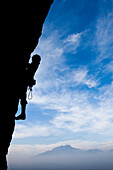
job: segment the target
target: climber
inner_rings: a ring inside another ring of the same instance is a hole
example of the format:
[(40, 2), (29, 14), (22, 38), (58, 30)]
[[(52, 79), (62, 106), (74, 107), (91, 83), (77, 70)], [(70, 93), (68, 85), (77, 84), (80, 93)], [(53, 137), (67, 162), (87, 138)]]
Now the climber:
[(36, 54), (36, 56), (35, 54), (32, 58), (32, 62), (28, 64), (28, 65), (25, 71), (24, 78), (20, 92), (20, 97), (19, 97), (21, 101), (21, 114), (18, 116), (14, 118), (17, 120), (21, 120), (19, 119), (25, 120), (26, 118), (26, 113), (25, 113), (27, 101), (26, 98), (27, 98), (26, 95), (28, 86), (31, 92), (32, 91), (32, 87), (36, 84), (36, 80), (35, 82), (34, 77), (35, 73), (39, 66), (41, 59), (41, 57), (40, 56)]

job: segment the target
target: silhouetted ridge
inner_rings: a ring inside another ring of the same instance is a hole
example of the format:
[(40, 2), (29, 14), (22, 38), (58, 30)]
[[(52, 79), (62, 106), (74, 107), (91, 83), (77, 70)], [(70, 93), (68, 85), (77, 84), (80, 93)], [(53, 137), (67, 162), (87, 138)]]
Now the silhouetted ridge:
[(1, 106), (1, 113), (0, 118), (1, 122), (0, 124), (1, 134), (0, 141), (1, 139), (0, 152), (0, 170), (7, 170), (6, 157), (11, 140), (15, 125), (15, 115), (17, 111), (18, 107), (19, 100), (19, 96), (21, 92), (21, 85), (24, 78), (23, 73), (26, 67), (26, 64), (29, 62), (30, 56), (33, 51), (37, 45), (40, 37), (42, 33), (42, 27), (51, 5), (53, 2), (53, 0), (39, 0), (37, 1), (26, 1), (26, 3), (22, 1), (3, 1), (0, 3), (1, 11), (0, 19), (1, 25), (1, 34), (0, 38), (1, 44), (0, 50), (1, 49), (1, 85), (1, 91), (2, 89), (1, 97), (2, 101)]
[(63, 146), (59, 146), (55, 148), (54, 148), (51, 150), (45, 152), (38, 155), (36, 156), (50, 156), (57, 155), (55, 156), (60, 155), (69, 155), (76, 154), (74, 155), (79, 154), (95, 154), (102, 153), (113, 152), (113, 149), (109, 151), (106, 151), (106, 152), (99, 149), (94, 149), (84, 150), (77, 148), (75, 148), (69, 145), (65, 145)]
[(38, 156), (45, 156), (56, 155), (60, 154), (59, 155), (69, 154), (76, 153), (84, 152), (82, 150), (75, 148), (74, 148), (69, 145), (64, 145), (66, 146), (59, 146), (49, 151), (39, 154)]
[(51, 150), (38, 155), (32, 158), (35, 163), (35, 167), (38, 169), (49, 170), (69, 170), (80, 169), (80, 170), (84, 169), (91, 170), (91, 169), (100, 170), (109, 169), (109, 170), (113, 169), (113, 154), (112, 150), (110, 151), (103, 151), (99, 149), (94, 149), (84, 150), (72, 147), (70, 145), (67, 145), (63, 146), (59, 146)]

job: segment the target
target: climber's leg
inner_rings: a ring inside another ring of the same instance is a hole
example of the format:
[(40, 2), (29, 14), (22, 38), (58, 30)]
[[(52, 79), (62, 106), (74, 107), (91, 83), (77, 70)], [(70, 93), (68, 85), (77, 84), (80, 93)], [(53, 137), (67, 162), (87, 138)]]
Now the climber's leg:
[(26, 114), (22, 114), (22, 113), (18, 116), (14, 118), (17, 120), (25, 120), (26, 118)]

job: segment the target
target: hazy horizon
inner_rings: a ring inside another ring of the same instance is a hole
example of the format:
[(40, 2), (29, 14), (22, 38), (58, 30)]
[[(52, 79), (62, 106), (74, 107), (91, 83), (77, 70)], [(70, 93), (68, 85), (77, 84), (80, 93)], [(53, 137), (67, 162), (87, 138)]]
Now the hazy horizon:
[(17, 170), (21, 169), (24, 170), (24, 169), (29, 170), (37, 169), (44, 170), (65, 170), (84, 169), (94, 169), (98, 170), (102, 169), (102, 170), (106, 169), (111, 170), (113, 169), (113, 151), (104, 151), (104, 152), (100, 150), (93, 150), (93, 152), (90, 150), (81, 150), (75, 149), (71, 147), (66, 145), (67, 146), (61, 146), (53, 149), (48, 152), (43, 152), (43, 154), (33, 155), (31, 156), (26, 154), (26, 156), (24, 155), (20, 158), (15, 159), (15, 161), (14, 162), (13, 157), (8, 160), (10, 161), (9, 168), (10, 166), (9, 170), (13, 170), (13, 169)]

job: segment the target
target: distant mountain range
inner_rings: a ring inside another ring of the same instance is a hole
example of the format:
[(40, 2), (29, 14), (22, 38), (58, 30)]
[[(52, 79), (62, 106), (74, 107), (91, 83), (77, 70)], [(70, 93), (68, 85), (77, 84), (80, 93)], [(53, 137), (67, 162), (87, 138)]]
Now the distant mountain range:
[(79, 170), (91, 170), (93, 169), (98, 170), (102, 169), (100, 170), (113, 170), (113, 149), (112, 149), (109, 151), (104, 151), (97, 149), (84, 150), (76, 148), (73, 148), (73, 147), (69, 145), (64, 145), (66, 146), (59, 146), (51, 150), (40, 154), (33, 157), (33, 162), (34, 160), (33, 166), (41, 170), (72, 170), (76, 169)]
[[(95, 153), (93, 154), (98, 153), (106, 153), (104, 151), (97, 149), (83, 150), (77, 148), (73, 148), (73, 147), (69, 145), (64, 145), (66, 146), (60, 146), (53, 149), (49, 151), (47, 151), (36, 156), (44, 156), (59, 155), (66, 155), (70, 154), (68, 155), (73, 154), (88, 154), (89, 152), (89, 154), (93, 153), (91, 154)], [(113, 152), (113, 148), (112, 150), (106, 151), (109, 152)]]

